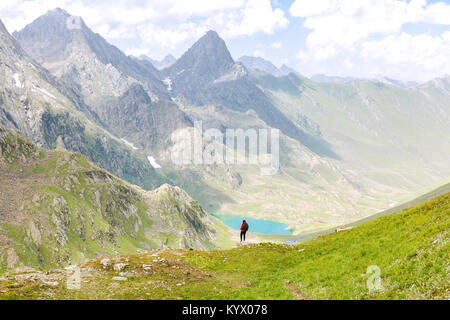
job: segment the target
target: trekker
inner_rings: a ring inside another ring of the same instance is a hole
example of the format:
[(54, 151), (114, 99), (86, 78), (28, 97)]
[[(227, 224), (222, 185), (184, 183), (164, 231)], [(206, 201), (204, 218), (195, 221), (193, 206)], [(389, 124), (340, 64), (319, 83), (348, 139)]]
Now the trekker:
[(241, 230), (240, 237), (240, 242), (245, 241), (246, 232), (247, 232), (249, 227), (246, 221), (244, 219), (240, 229)]

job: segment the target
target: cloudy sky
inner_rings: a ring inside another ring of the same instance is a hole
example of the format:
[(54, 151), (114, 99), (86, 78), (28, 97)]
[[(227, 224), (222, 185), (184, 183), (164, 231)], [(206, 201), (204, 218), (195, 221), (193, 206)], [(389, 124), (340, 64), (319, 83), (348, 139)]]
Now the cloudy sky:
[(153, 58), (160, 59), (170, 53), (178, 57), (209, 29), (216, 30), (226, 42), (235, 60), (245, 54), (266, 58), (278, 66), (284, 63), (294, 68), (301, 73), (308, 76), (318, 73), (343, 76), (370, 77), (386, 76), (403, 80), (422, 81), (445, 74), (450, 74), (450, 0), (242, 0), (44, 0), (0, 0), (0, 17), (10, 32), (19, 30), (39, 16), (56, 7), (61, 7), (73, 15), (82, 17), (88, 26), (128, 54), (145, 54)]

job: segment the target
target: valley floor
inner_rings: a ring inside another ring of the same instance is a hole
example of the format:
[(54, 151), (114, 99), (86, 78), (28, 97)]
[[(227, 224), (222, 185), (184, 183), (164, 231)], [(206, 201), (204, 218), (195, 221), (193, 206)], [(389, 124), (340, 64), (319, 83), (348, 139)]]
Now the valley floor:
[(269, 243), (250, 244), (227, 250), (204, 251), (186, 250), (170, 250), (102, 258), (80, 266), (80, 280), (80, 289), (69, 289), (67, 281), (74, 271), (64, 270), (55, 270), (44, 272), (33, 270), (17, 270), (0, 276), (0, 299), (7, 299), (446, 299), (450, 299), (449, 268), (450, 193), (396, 214), (380, 218), (361, 226), (327, 235), (299, 245), (285, 245)]

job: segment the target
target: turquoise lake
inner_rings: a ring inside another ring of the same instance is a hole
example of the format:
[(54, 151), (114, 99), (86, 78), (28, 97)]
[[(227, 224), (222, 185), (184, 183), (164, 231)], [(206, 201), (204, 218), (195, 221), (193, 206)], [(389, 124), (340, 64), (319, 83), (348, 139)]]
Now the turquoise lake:
[(246, 220), (249, 226), (249, 232), (253, 232), (262, 234), (273, 235), (291, 235), (292, 231), (286, 229), (290, 227), (286, 224), (265, 220), (225, 215), (219, 215), (211, 214), (215, 217), (222, 221), (227, 226), (236, 230), (240, 230), (241, 225), (243, 220)]

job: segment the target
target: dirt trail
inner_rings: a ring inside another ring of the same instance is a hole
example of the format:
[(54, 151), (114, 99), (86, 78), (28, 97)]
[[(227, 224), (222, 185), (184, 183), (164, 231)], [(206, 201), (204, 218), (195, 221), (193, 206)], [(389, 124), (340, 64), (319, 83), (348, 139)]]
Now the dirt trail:
[(286, 284), (285, 287), (299, 300), (308, 300), (298, 289), (295, 285), (291, 284)]

